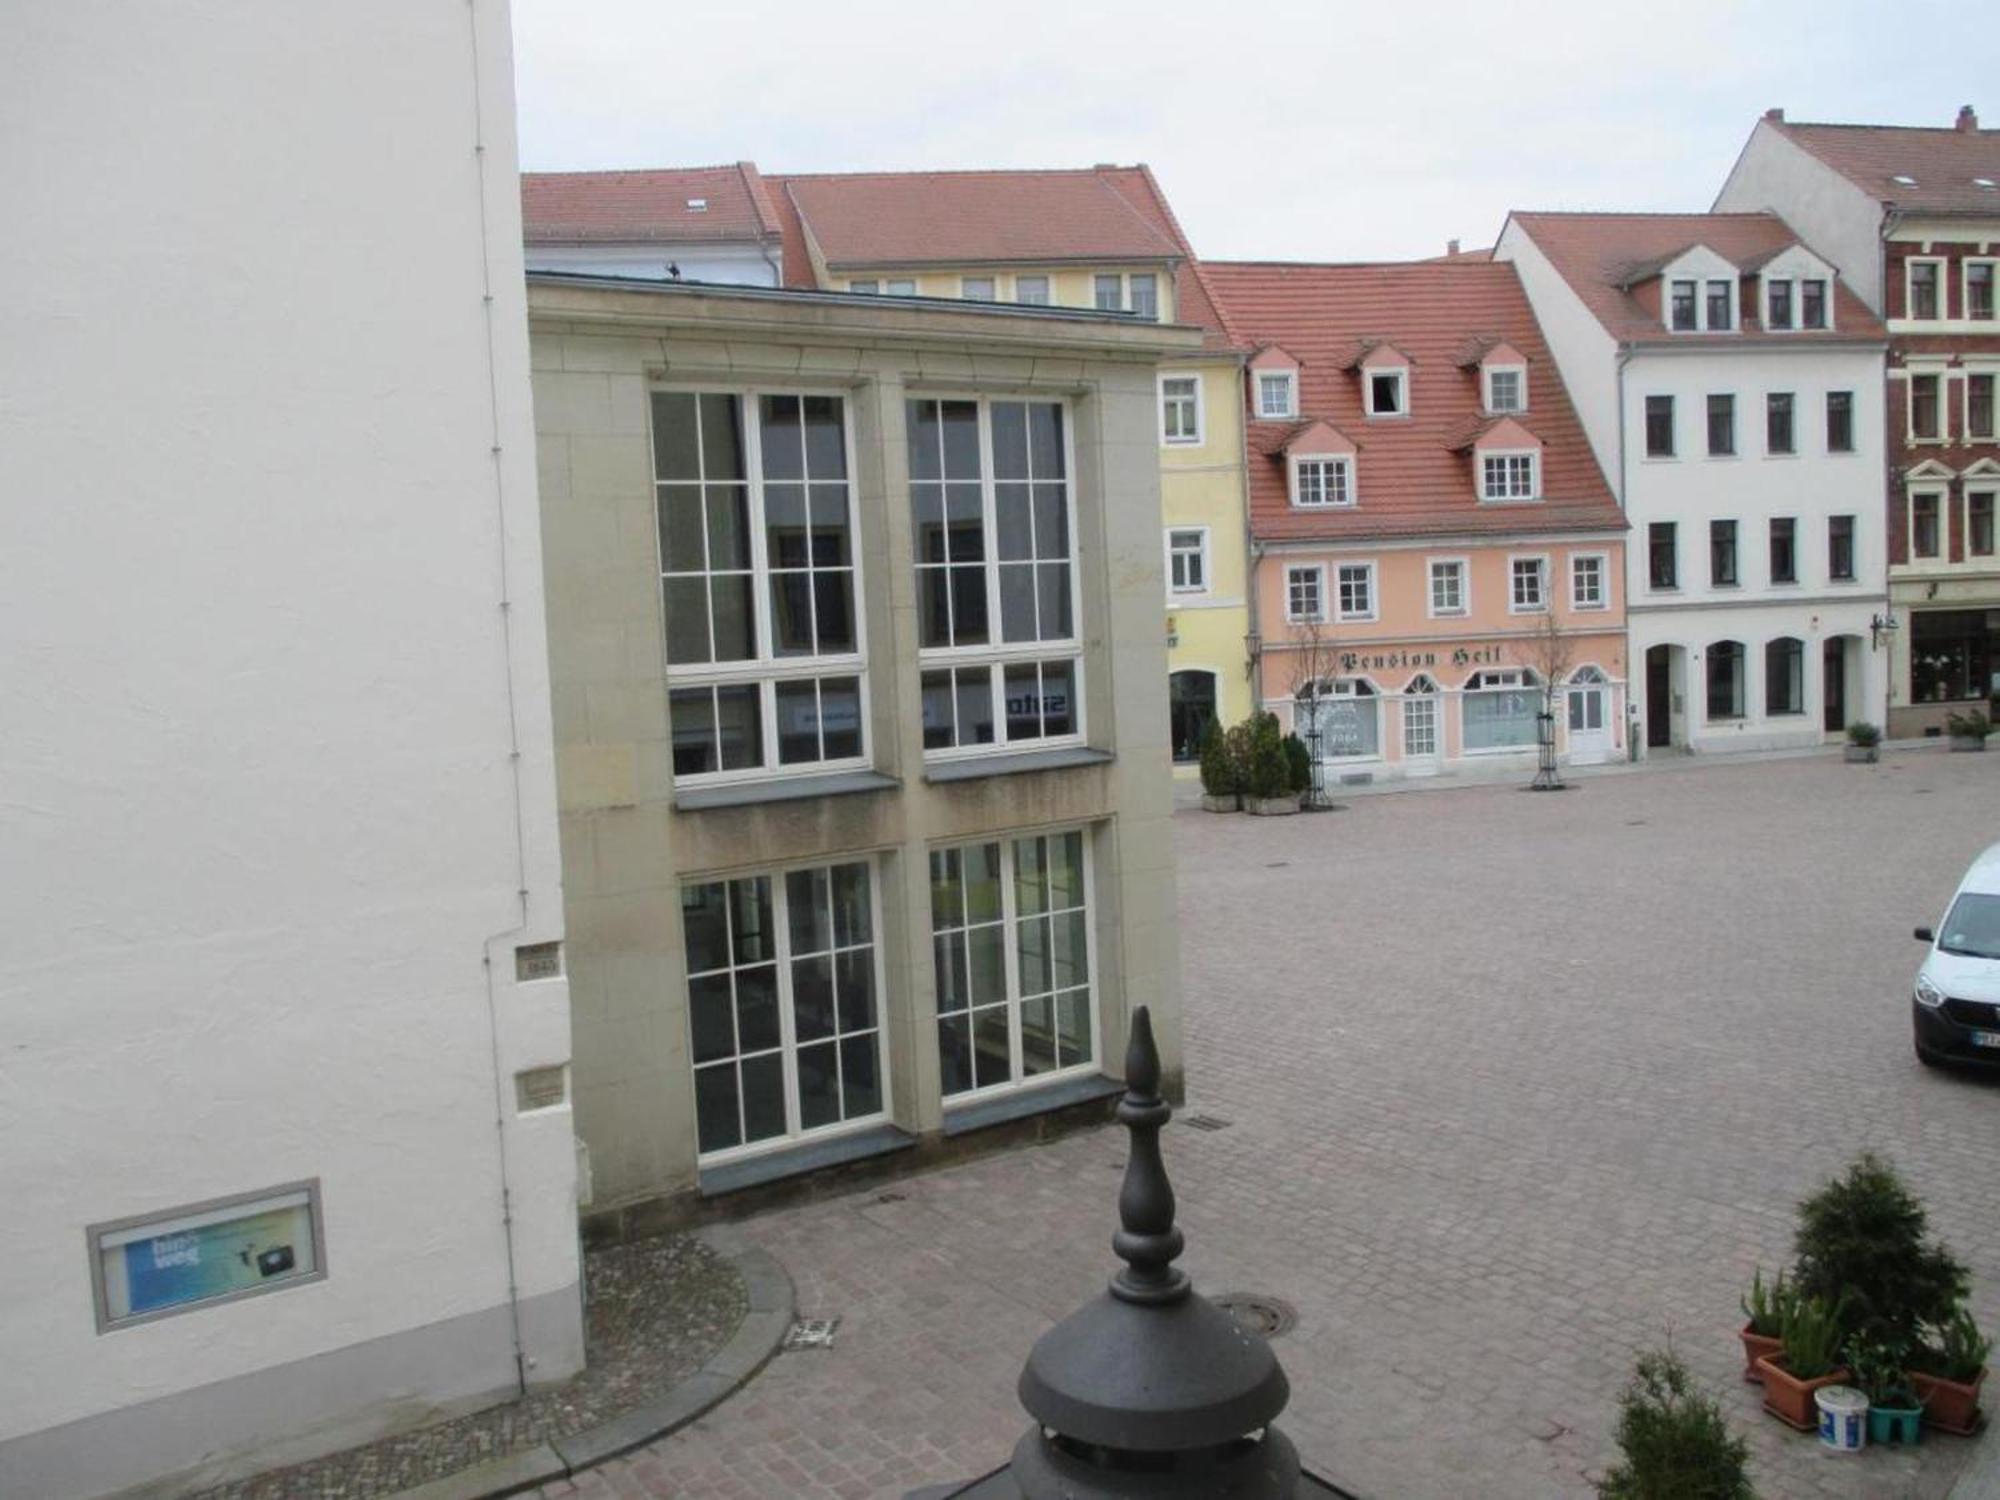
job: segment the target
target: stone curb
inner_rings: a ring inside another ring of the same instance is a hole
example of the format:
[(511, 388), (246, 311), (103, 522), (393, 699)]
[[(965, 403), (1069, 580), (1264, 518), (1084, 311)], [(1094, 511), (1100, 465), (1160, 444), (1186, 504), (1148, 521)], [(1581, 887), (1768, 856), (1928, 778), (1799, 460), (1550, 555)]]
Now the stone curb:
[(790, 1277), (773, 1255), (749, 1243), (734, 1225), (722, 1224), (699, 1230), (696, 1236), (734, 1267), (744, 1284), (749, 1307), (733, 1337), (695, 1372), (659, 1398), (582, 1432), (396, 1492), (389, 1500), (492, 1500), (560, 1480), (633, 1450), (688, 1425), (747, 1383), (778, 1351), (795, 1317), (795, 1293)]

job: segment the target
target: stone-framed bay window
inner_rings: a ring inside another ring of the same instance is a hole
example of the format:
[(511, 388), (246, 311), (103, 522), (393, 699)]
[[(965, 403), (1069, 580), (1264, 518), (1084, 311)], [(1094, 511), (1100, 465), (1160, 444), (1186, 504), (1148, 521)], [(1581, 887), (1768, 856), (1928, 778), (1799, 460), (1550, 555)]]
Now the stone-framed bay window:
[(699, 1158), (705, 1165), (882, 1119), (888, 1107), (876, 867), (866, 859), (763, 872), (682, 886), (680, 896)]
[(936, 848), (930, 852), (932, 931), (941, 1089), (947, 1103), (1094, 1070), (1097, 1049), (1092, 919), (1092, 855), (1087, 830), (1016, 835)]
[(907, 401), (907, 434), (917, 592), (924, 745), (926, 756), (942, 757), (1081, 744), (1085, 734), (1070, 406), (1064, 401), (925, 396)]
[(653, 390), (652, 436), (673, 774), (678, 783), (702, 784), (863, 767), (868, 763), (866, 663), (851, 485), (851, 438), (845, 400), (839, 395), (757, 390)]

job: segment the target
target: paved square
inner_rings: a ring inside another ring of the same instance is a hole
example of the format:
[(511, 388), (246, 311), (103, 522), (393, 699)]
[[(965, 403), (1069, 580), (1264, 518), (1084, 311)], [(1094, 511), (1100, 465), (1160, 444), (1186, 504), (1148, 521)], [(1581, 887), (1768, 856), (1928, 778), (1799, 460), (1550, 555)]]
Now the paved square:
[[(2000, 836), (2000, 758), (1924, 750), (1853, 768), (1828, 758), (1674, 768), (1594, 778), (1557, 797), (1493, 787), (1354, 798), (1341, 813), (1276, 821), (1182, 813), (1177, 822), (1191, 1110), (1232, 1122), (1214, 1133), (1170, 1126), (1165, 1139), (1198, 1288), (1274, 1294), (1299, 1310), (1299, 1325), (1277, 1343), (1295, 1390), (1285, 1425), (1314, 1466), (1375, 1500), (1581, 1497), (1610, 1454), (1615, 1399), (1635, 1348), (1668, 1335), (1749, 1434), (1762, 1496), (1942, 1497), (1975, 1445), (1941, 1436), (1914, 1452), (1836, 1458), (1761, 1417), (1739, 1373), (1737, 1296), (1753, 1265), (1786, 1259), (1795, 1201), (1864, 1146), (1894, 1158), (1929, 1201), (1935, 1226), (1973, 1268), (1980, 1321), (2000, 1329), (2000, 1085), (1927, 1073), (1912, 1058), (1905, 999), (1920, 951), (1908, 931), (1935, 918), (1971, 854)], [(842, 1319), (834, 1349), (788, 1354), (703, 1422), (550, 1495), (882, 1499), (1001, 1462), (1025, 1423), (1013, 1386), (1030, 1342), (1106, 1277), (1123, 1132), (1098, 1130), (745, 1224), (794, 1274), (802, 1314)]]

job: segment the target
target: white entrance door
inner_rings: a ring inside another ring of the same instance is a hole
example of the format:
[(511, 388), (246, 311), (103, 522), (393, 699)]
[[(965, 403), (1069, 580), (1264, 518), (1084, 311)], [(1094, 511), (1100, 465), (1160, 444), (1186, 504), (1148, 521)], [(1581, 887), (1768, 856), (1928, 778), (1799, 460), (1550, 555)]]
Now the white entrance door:
[(1438, 769), (1440, 747), (1437, 709), (1438, 699), (1434, 694), (1405, 697), (1403, 703), (1403, 750), (1405, 775), (1426, 775), (1435, 773)]
[(1599, 683), (1577, 683), (1568, 688), (1567, 710), (1568, 756), (1571, 764), (1599, 764), (1609, 759), (1611, 752), (1611, 738), (1608, 721), (1608, 689)]

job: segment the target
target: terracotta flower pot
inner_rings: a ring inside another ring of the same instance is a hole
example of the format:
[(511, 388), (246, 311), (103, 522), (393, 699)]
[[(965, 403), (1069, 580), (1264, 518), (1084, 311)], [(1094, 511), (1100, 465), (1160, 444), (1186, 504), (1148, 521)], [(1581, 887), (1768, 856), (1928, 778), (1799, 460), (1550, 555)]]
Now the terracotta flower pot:
[(1921, 1372), (1910, 1372), (1910, 1379), (1923, 1406), (1927, 1426), (1962, 1437), (1972, 1435), (1981, 1425), (1979, 1396), (1987, 1371), (1983, 1369), (1971, 1383), (1959, 1383)]
[(1763, 1405), (1767, 1412), (1799, 1431), (1814, 1432), (1818, 1426), (1818, 1416), (1813, 1398), (1815, 1392), (1825, 1387), (1848, 1382), (1852, 1372), (1846, 1367), (1839, 1367), (1822, 1376), (1804, 1381), (1794, 1378), (1786, 1367), (1786, 1355), (1780, 1354), (1761, 1357), (1756, 1363), (1762, 1373), (1765, 1392)]
[(1751, 1331), (1751, 1325), (1747, 1322), (1738, 1333), (1744, 1349), (1745, 1365), (1744, 1376), (1745, 1382), (1762, 1384), (1763, 1376), (1758, 1367), (1758, 1361), (1764, 1357), (1779, 1354), (1783, 1348), (1782, 1338), (1757, 1334)]

